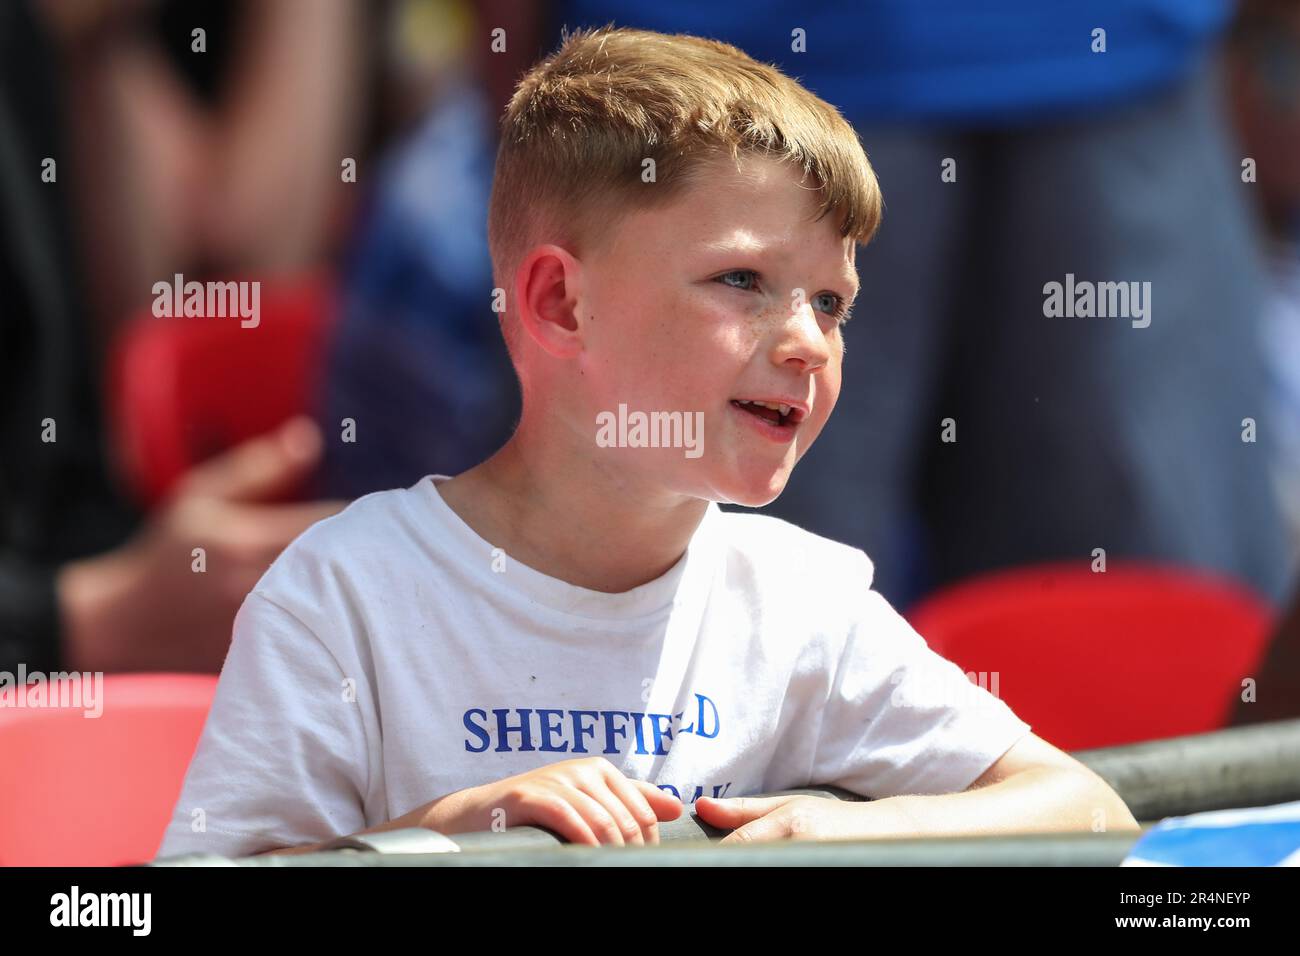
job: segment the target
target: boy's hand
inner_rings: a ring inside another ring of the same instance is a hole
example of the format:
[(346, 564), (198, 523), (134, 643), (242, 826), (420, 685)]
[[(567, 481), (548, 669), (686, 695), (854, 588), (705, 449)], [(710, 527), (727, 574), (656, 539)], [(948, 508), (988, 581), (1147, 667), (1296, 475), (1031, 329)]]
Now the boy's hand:
[(727, 844), (792, 839), (862, 839), (909, 835), (910, 822), (894, 811), (895, 807), (887, 801), (861, 803), (804, 795), (785, 795), (776, 797), (698, 798), (694, 808), (701, 819), (713, 826), (733, 831), (719, 842)]
[(627, 778), (602, 756), (562, 761), (489, 784), (460, 791), (430, 804), (419, 825), (447, 834), (489, 830), (503, 822), (507, 826), (535, 825), (547, 828), (573, 844), (619, 846), (659, 843), (658, 822), (676, 819), (683, 812), (681, 801), (650, 783)]

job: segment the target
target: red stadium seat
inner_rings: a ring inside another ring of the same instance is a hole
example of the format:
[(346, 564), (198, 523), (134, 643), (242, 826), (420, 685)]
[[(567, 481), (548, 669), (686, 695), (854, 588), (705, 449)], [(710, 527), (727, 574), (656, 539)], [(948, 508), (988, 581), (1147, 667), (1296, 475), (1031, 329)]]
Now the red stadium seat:
[(1046, 741), (1069, 751), (1214, 730), (1227, 726), (1244, 678), (1257, 676), (1273, 617), (1268, 605), (1233, 584), (1200, 573), (1134, 564), (1113, 564), (1102, 574), (1075, 563), (1045, 565), (985, 575), (954, 586), (921, 601), (907, 617), (934, 650), (992, 689)]
[(258, 325), (245, 328), (239, 318), (155, 317), (148, 308), (126, 324), (110, 362), (109, 405), (119, 467), (136, 497), (147, 506), (156, 503), (191, 466), (246, 439), (268, 432), (295, 415), (312, 411), (332, 317), (330, 285), (314, 275), (288, 284), (261, 283)]
[(104, 676), (102, 683), (102, 711), (99, 717), (87, 716), (85, 706), (0, 707), (0, 866), (105, 866), (145, 862), (155, 855), (176, 802), (214, 694), (218, 678), (208, 675), (141, 674)]

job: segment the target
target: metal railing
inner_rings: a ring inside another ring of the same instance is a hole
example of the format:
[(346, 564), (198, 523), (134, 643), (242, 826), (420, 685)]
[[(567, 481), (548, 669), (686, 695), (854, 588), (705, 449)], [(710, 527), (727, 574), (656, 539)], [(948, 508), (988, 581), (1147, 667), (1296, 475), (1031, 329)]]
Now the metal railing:
[[(793, 866), (1115, 866), (1123, 859), (1139, 835), (1134, 833), (1083, 833), (857, 841), (795, 841), (723, 847), (714, 842), (721, 832), (689, 813), (660, 825), (660, 846), (626, 848), (569, 846), (548, 830), (532, 826), (448, 836), (421, 829), (399, 830), (339, 839), (326, 851), (308, 854), (264, 855), (233, 860), (209, 855), (191, 855), (156, 861), (155, 866), (229, 865), (255, 867), (331, 866), (588, 866), (592, 865)], [(1236, 807), (1258, 806), (1300, 799), (1300, 720), (1291, 720), (1077, 753), (1073, 755), (1113, 786), (1139, 821), (1152, 822), (1167, 816)], [(819, 787), (787, 791), (848, 800), (863, 799), (839, 788)]]

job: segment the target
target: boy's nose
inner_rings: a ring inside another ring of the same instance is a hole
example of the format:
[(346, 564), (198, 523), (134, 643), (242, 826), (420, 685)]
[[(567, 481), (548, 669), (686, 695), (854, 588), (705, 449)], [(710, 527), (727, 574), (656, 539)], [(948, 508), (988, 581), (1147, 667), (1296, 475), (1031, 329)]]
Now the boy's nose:
[(805, 303), (791, 310), (787, 316), (774, 349), (773, 360), (778, 366), (796, 362), (801, 371), (816, 372), (828, 363), (832, 353), (824, 331), (810, 303)]

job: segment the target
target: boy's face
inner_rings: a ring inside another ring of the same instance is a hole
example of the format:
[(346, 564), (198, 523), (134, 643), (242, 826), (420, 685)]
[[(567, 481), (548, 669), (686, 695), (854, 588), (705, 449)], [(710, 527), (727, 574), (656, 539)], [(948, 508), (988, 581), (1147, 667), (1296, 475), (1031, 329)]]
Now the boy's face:
[[(684, 495), (751, 506), (765, 505), (781, 493), (793, 468), (823, 428), (839, 395), (843, 349), (839, 319), (858, 293), (853, 240), (839, 236), (831, 215), (816, 223), (816, 191), (800, 182), (799, 170), (762, 157), (744, 155), (739, 166), (727, 159), (711, 163), (682, 197), (668, 207), (628, 213), (603, 246), (582, 256), (582, 286), (576, 306), (586, 319), (579, 381), (590, 411), (618, 414), (620, 403), (632, 412), (678, 412), (704, 426), (697, 449), (597, 447), (596, 453), (637, 473), (629, 478)], [(754, 401), (792, 407), (787, 413), (755, 406)]]

